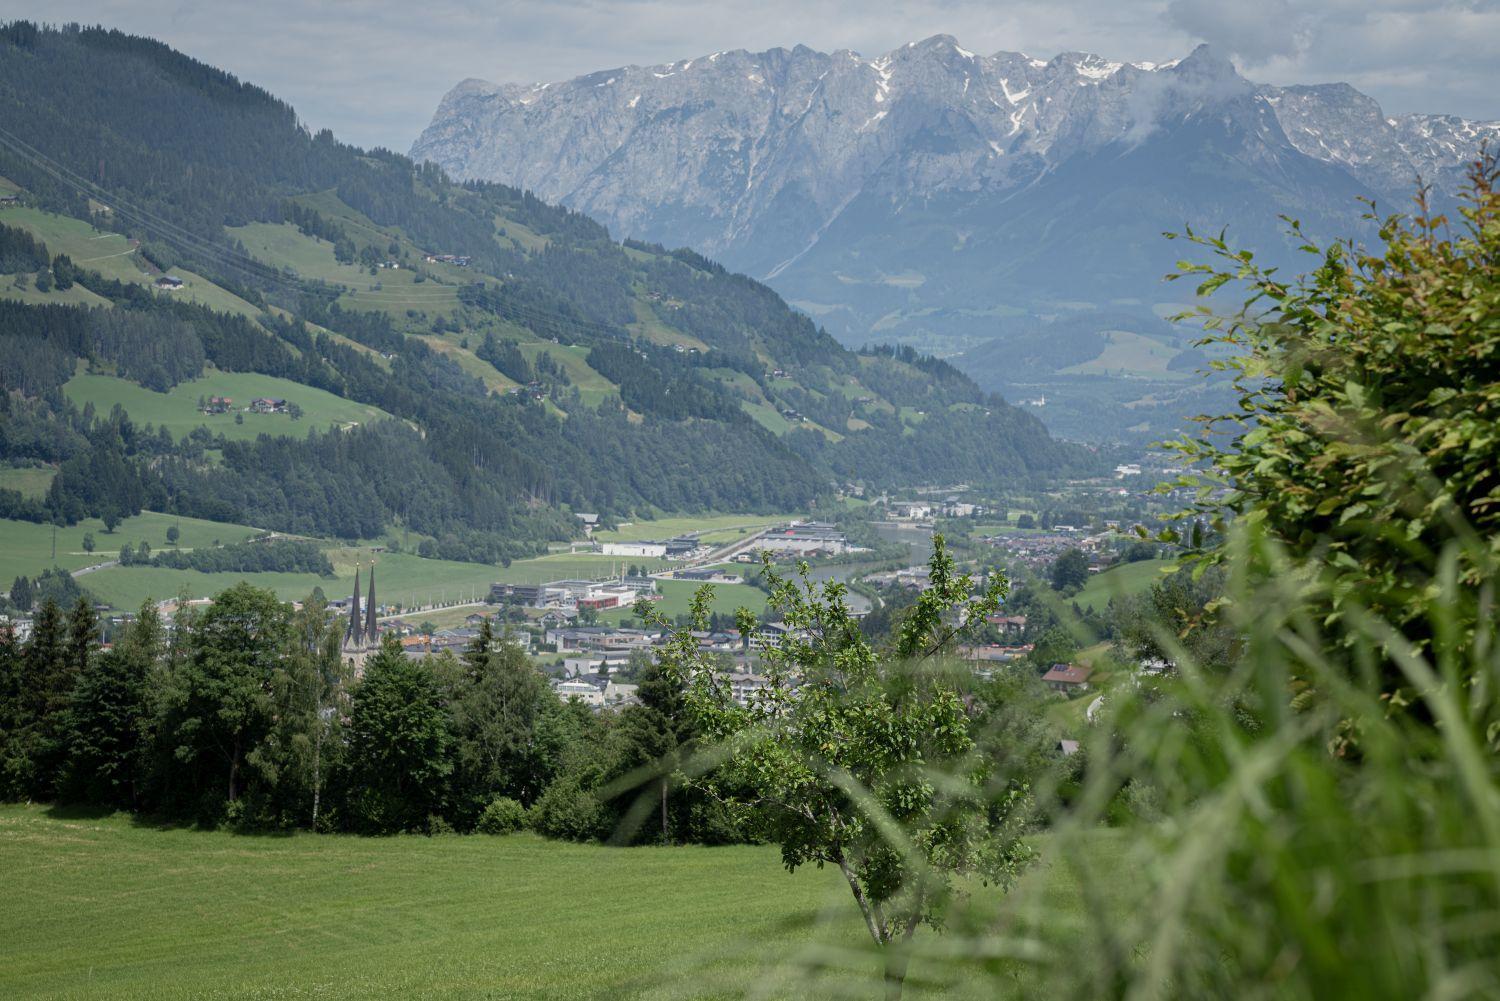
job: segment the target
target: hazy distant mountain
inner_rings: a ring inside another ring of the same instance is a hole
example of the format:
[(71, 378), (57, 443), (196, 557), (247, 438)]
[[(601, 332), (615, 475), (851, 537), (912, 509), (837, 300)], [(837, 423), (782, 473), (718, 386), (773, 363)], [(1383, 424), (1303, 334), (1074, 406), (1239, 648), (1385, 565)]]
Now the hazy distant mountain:
[(1045, 61), (1006, 51), (988, 57), (965, 51), (949, 36), (937, 36), (872, 59), (847, 51), (726, 52), (668, 65), (608, 70), (557, 84), (524, 86), (465, 81), (448, 94), (411, 152), (462, 177), (505, 181), (588, 212), (621, 234), (697, 248), (769, 280), (851, 341), (914, 332), (925, 310), (961, 311), (937, 323), (946, 333), (979, 335), (997, 306), (1031, 309), (1075, 300), (1148, 299), (1179, 250), (1160, 241), (1160, 231), (1183, 224), (1228, 225), (1245, 240), (1279, 248), (1278, 211), (1298, 215), (1316, 231), (1357, 226), (1359, 194), (1405, 205), (1418, 173), (1451, 193), (1484, 137), (1500, 138), (1500, 125), (1436, 116), (1386, 117), (1374, 101), (1345, 85), (1281, 88), (1253, 85), (1205, 48), (1167, 65), (1118, 63), (1076, 52)]

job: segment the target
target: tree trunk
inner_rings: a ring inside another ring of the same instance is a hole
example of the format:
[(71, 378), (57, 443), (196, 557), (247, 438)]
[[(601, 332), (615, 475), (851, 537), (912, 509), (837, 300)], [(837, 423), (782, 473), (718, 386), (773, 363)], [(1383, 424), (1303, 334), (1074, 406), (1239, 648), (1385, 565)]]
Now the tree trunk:
[(885, 968), (884, 977), (887, 1001), (901, 1001), (909, 958), (905, 942), (892, 940), (884, 945)]
[(236, 736), (233, 752), (231, 756), (228, 784), (228, 800), (231, 804), (236, 801), (236, 782), (239, 759), (239, 738)]
[(322, 733), (322, 721), (321, 712), (315, 717), (316, 737), (314, 747), (313, 780), (312, 828), (316, 832), (319, 813), (320, 797), (320, 753)]
[(668, 783), (665, 776), (661, 782), (660, 799), (661, 831), (663, 843), (668, 842), (669, 838), (668, 813)]

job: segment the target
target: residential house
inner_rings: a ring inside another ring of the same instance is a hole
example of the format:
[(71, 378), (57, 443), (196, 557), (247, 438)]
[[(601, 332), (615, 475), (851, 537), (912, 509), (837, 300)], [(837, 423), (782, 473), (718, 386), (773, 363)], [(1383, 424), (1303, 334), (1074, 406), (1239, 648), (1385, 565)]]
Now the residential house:
[(1055, 691), (1068, 695), (1089, 690), (1089, 682), (1092, 672), (1090, 668), (1079, 665), (1056, 664), (1043, 675), (1042, 682)]

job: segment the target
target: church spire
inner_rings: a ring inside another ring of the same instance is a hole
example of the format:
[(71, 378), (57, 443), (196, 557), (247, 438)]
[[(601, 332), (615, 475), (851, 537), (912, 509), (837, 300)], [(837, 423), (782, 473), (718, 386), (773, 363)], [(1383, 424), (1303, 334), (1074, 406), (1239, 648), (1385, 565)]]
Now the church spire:
[(367, 610), (364, 633), (366, 642), (373, 644), (376, 640), (377, 634), (377, 618), (375, 580), (375, 567), (373, 557), (370, 572), (368, 595), (366, 599), (367, 603)]
[(356, 562), (356, 569), (353, 594), (350, 612), (348, 631), (346, 635), (346, 642), (356, 648), (363, 646), (362, 615), (360, 589), (360, 567)]

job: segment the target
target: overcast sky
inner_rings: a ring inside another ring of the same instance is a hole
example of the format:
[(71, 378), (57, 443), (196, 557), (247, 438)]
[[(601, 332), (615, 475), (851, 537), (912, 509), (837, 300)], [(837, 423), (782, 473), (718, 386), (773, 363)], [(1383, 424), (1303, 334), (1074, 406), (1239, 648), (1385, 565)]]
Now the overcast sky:
[(774, 0), (721, 3), (710, 0), (423, 0), (239, 0), (7, 0), (0, 16), (103, 24), (154, 37), (262, 86), (291, 102), (312, 128), (331, 127), (344, 141), (407, 150), (447, 89), (468, 76), (499, 82), (549, 81), (627, 64), (656, 64), (726, 49), (805, 45), (875, 54), (940, 32), (954, 35), (964, 47), (978, 51), (1019, 50), (1044, 59), (1065, 50), (1091, 51), (1118, 60), (1165, 60), (1183, 55), (1199, 40), (1224, 50), (1251, 79), (1276, 83), (1347, 81), (1379, 100), (1387, 112), (1429, 111), (1500, 120), (1500, 0), (916, 0), (884, 4), (867, 0)]

